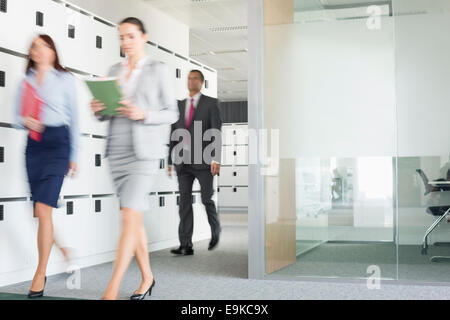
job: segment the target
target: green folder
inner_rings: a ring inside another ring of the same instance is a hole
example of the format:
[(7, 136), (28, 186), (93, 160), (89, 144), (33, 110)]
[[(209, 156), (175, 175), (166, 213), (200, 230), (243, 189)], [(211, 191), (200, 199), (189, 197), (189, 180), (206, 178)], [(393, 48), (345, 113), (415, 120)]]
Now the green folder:
[(95, 99), (100, 101), (105, 105), (105, 109), (99, 113), (102, 115), (107, 115), (112, 116), (117, 115), (116, 109), (119, 107), (124, 107), (118, 102), (122, 100), (122, 94), (118, 86), (116, 78), (108, 78), (104, 79), (86, 79), (85, 82), (92, 94)]

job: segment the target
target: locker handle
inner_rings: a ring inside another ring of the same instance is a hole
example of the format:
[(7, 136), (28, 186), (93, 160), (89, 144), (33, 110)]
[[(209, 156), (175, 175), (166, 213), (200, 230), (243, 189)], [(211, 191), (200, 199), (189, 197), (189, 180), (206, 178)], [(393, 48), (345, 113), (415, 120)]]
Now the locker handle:
[(101, 156), (100, 154), (96, 154), (95, 157), (95, 166), (97, 167), (101, 167)]
[(69, 215), (73, 215), (73, 210), (74, 208), (73, 201), (69, 201), (68, 203), (67, 201), (66, 208), (66, 214)]
[(4, 221), (4, 205), (0, 205), (0, 221)]
[(2, 12), (6, 13), (7, 11), (7, 0), (1, 0), (0, 3), (0, 12)]
[(162, 195), (162, 197), (159, 197), (159, 205), (160, 207), (164, 207), (165, 205), (165, 199)]
[(95, 200), (95, 212), (101, 212), (101, 200)]
[(4, 71), (0, 71), (0, 87), (5, 87), (6, 77), (6, 75)]
[(4, 147), (0, 147), (0, 163), (4, 163), (5, 159), (4, 161)]
[(237, 172), (235, 172), (237, 171), (233, 172), (233, 176), (237, 177), (235, 176), (237, 176)]
[(37, 11), (36, 14), (36, 25), (42, 27), (44, 26), (44, 14), (41, 12)]
[(237, 188), (233, 188), (233, 192), (237, 192)]

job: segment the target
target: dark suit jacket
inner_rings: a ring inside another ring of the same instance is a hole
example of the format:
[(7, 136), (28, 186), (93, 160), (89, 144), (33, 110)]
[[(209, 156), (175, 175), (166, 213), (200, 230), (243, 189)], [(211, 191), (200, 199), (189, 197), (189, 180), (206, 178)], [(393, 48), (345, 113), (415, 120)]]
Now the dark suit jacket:
[[(213, 137), (211, 141), (203, 141), (205, 132), (210, 129), (216, 129), (220, 131), (222, 126), (222, 122), (217, 99), (207, 96), (202, 94), (195, 110), (192, 123), (188, 129), (191, 136), (191, 151), (195, 150), (195, 147), (200, 141), (201, 145), (202, 154), (206, 147), (213, 143), (216, 147), (211, 154), (213, 160), (220, 163), (221, 159), (221, 150), (222, 142), (221, 135)], [(178, 129), (186, 129), (185, 124), (186, 120), (185, 117), (186, 100), (178, 101), (179, 113), (180, 116), (178, 121), (172, 125), (171, 136), (174, 131)], [(181, 140), (175, 140), (171, 138), (169, 149), (169, 157), (168, 162), (171, 166), (175, 161), (175, 168), (178, 170), (184, 163), (178, 165), (173, 157), (183, 156), (183, 151), (179, 151), (179, 155), (172, 155), (175, 146), (180, 143)], [(194, 163), (194, 152), (191, 152), (187, 157), (191, 159), (191, 164), (194, 169), (209, 169), (211, 164), (206, 162), (202, 156), (201, 163)], [(196, 137), (195, 134), (194, 125), (195, 121), (201, 121), (202, 125), (202, 137)]]

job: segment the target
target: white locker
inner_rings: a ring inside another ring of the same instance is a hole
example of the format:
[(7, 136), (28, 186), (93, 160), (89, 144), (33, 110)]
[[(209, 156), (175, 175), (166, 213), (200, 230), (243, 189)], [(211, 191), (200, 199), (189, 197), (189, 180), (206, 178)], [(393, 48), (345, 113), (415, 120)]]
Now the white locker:
[(164, 61), (165, 53), (156, 46), (147, 43), (146, 47), (147, 51), (147, 54), (153, 59), (158, 61), (167, 62), (165, 61)]
[(159, 218), (157, 225), (161, 230), (158, 241), (171, 240), (169, 239), (174, 238), (170, 235), (173, 234), (173, 228), (175, 221), (175, 212), (177, 211), (176, 202), (176, 198), (174, 194), (158, 194), (158, 209), (157, 214)]
[(162, 159), (160, 162), (160, 167), (156, 176), (156, 181), (153, 186), (151, 191), (154, 192), (163, 192), (172, 191), (176, 189), (178, 184), (177, 183), (177, 179), (175, 171), (175, 168), (173, 168), (172, 177), (169, 177), (167, 171), (167, 159)]
[(168, 207), (167, 214), (167, 224), (164, 228), (166, 233), (167, 233), (167, 239), (178, 239), (179, 214), (179, 203), (178, 194), (171, 194), (166, 197), (166, 200), (169, 205)]
[(3, 212), (0, 222), (0, 273), (5, 273), (17, 270), (21, 270), (32, 266), (37, 265), (37, 250), (36, 246), (37, 226), (33, 218), (31, 202), (23, 201), (15, 202), (0, 202), (0, 212)]
[(205, 208), (203, 204), (202, 205), (201, 194), (199, 193), (193, 193), (193, 201), (194, 221), (194, 235), (202, 235), (209, 232), (207, 231), (210, 230), (210, 229)]
[(77, 239), (77, 244), (76, 249), (80, 252), (81, 256), (85, 257), (91, 255), (97, 254), (97, 245), (98, 237), (97, 233), (102, 232), (98, 228), (97, 220), (98, 216), (95, 216), (93, 201), (93, 198), (86, 198), (84, 199), (80, 199), (66, 200), (69, 201), (73, 201), (73, 213), (79, 220), (79, 224), (81, 228), (81, 233), (74, 238)]
[(237, 145), (235, 151), (236, 151), (235, 160), (236, 165), (248, 165), (248, 145)]
[(222, 166), (219, 179), (219, 184), (222, 186), (248, 186), (248, 167), (244, 166), (232, 166), (234, 167), (226, 166)]
[(237, 140), (237, 132), (234, 125), (223, 125), (222, 128), (222, 145), (230, 145), (232, 146), (236, 144)]
[(76, 195), (89, 195), (93, 193), (92, 185), (91, 181), (93, 178), (93, 173), (92, 156), (91, 152), (90, 145), (91, 138), (83, 136), (80, 138), (78, 154), (78, 171), (74, 177), (65, 177), (65, 179), (61, 191), (61, 196)]
[(175, 89), (176, 97), (177, 100), (183, 100), (187, 98), (189, 92), (187, 87), (188, 77), (190, 70), (189, 63), (185, 60), (176, 56), (174, 56), (175, 68), (175, 73), (174, 75), (176, 79)]
[(63, 5), (53, 1), (43, 0), (35, 0), (31, 1), (27, 0), (9, 0), (7, 3), (7, 12), (0, 12), (0, 30), (9, 30), (2, 33), (0, 40), (0, 47), (19, 52), (27, 55), (32, 41), (38, 34), (47, 34), (51, 36), (55, 42), (57, 48), (59, 50), (63, 32), (61, 27), (64, 21), (63, 13), (64, 9)]
[(200, 184), (198, 180), (199, 179), (195, 179), (193, 185), (192, 191), (200, 191), (201, 189)]
[[(94, 243), (92, 237), (98, 232), (93, 228), (91, 226), (91, 222), (89, 219), (91, 211), (90, 203), (92, 199), (88, 198), (75, 198), (73, 199), (64, 199), (63, 201), (64, 205), (61, 207), (55, 210), (53, 215), (55, 240), (63, 247), (73, 249), (69, 252), (75, 259), (93, 253), (92, 248)], [(62, 261), (65, 259), (59, 251), (54, 247), (52, 254), (54, 261)]]
[(248, 207), (248, 187), (219, 187), (218, 198), (218, 205), (222, 207)]
[(159, 209), (159, 199), (157, 194), (152, 194), (148, 196), (149, 206), (149, 210), (143, 213), (143, 217), (144, 223), (146, 230), (149, 243), (154, 243), (158, 241), (162, 235), (163, 231), (160, 225), (160, 220), (161, 212)]
[(236, 164), (236, 157), (237, 153), (236, 148), (233, 144), (232, 146), (223, 146), (222, 149), (222, 155), (221, 164), (225, 166), (229, 165), (233, 165)]
[(119, 34), (117, 28), (108, 25), (93, 18), (92, 23), (92, 28), (90, 31), (90, 42), (87, 48), (87, 52), (91, 61), (89, 67), (91, 73), (101, 76), (106, 76), (110, 67), (114, 64), (120, 61), (120, 49)]
[(29, 196), (29, 189), (25, 163), (25, 152), (27, 136), (27, 132), (25, 130), (21, 130), (9, 128), (0, 128), (0, 176), (3, 182), (0, 186), (0, 198), (26, 197)]
[(248, 134), (248, 126), (246, 125), (235, 125), (234, 128), (236, 135), (236, 144), (239, 145), (248, 145), (249, 141)]
[(96, 63), (90, 53), (91, 48), (95, 46), (95, 38), (92, 33), (94, 22), (92, 17), (76, 11), (66, 7), (63, 13), (64, 22), (59, 28), (65, 32), (62, 42), (60, 58), (63, 65), (88, 73), (94, 73), (92, 68)]
[(14, 122), (16, 96), (18, 91), (18, 86), (25, 76), (26, 60), (16, 56), (0, 52), (0, 107), (0, 122), (10, 123)]
[(121, 229), (121, 217), (119, 201), (117, 197), (100, 197), (91, 199), (90, 208), (92, 223), (95, 227), (95, 235), (94, 244), (96, 253), (104, 253), (116, 250)]
[(114, 184), (111, 176), (109, 164), (108, 159), (104, 157), (105, 153), (106, 139), (93, 138), (88, 141), (88, 148), (90, 157), (89, 159), (92, 170), (92, 175), (89, 180), (92, 190), (92, 194), (96, 195), (101, 194), (112, 194), (116, 192)]

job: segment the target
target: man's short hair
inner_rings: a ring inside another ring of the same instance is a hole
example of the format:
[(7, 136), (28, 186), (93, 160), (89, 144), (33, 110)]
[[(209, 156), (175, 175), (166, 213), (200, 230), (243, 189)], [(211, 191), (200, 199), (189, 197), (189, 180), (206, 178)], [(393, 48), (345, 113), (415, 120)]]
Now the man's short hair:
[(203, 83), (205, 79), (204, 76), (204, 75), (200, 70), (194, 69), (195, 70), (191, 70), (190, 73), (194, 73), (194, 72), (199, 74), (202, 81)]

